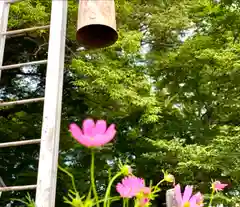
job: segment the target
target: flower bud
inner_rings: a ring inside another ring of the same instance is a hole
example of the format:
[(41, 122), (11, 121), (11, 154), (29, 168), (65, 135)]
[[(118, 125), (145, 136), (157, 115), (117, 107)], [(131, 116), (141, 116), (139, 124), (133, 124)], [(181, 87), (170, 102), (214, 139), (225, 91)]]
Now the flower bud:
[(164, 180), (168, 182), (173, 183), (175, 180), (174, 176), (172, 174), (164, 173)]
[(121, 169), (122, 174), (126, 176), (132, 174), (132, 168), (128, 165), (123, 165)]

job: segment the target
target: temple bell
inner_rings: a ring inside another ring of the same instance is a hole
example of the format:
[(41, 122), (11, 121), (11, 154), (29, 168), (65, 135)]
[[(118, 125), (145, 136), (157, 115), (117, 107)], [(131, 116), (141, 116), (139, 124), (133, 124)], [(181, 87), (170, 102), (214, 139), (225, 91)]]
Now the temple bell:
[(77, 32), (76, 36), (77, 40), (80, 44), (86, 48), (103, 48), (111, 45), (115, 43), (118, 39), (118, 35), (116, 29), (116, 22), (115, 5), (114, 0), (80, 0), (78, 10), (78, 17)]

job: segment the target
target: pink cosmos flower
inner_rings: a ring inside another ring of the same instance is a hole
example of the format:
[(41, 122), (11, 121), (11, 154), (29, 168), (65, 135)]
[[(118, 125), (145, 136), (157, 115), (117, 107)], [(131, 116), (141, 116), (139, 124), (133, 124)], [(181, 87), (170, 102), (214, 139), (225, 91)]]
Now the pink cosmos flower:
[(227, 185), (228, 187), (228, 184), (224, 184), (219, 181), (215, 181), (212, 185), (212, 187), (214, 190), (215, 191), (222, 191)]
[(199, 192), (194, 195), (196, 198), (196, 202), (198, 206), (203, 207), (203, 195)]
[(121, 183), (118, 183), (116, 187), (117, 192), (119, 193), (121, 197), (126, 198), (131, 198), (135, 196), (145, 188), (144, 180), (141, 178), (140, 178), (133, 176), (130, 176), (123, 178)]
[(80, 127), (77, 124), (73, 123), (69, 125), (69, 130), (74, 138), (81, 144), (87, 147), (97, 147), (102, 146), (111, 141), (114, 137), (116, 133), (115, 126), (116, 125), (112, 124), (107, 128), (107, 124), (105, 120), (97, 120), (96, 125), (92, 119), (87, 119), (83, 121), (83, 126), (81, 131)]
[(192, 187), (190, 186), (186, 186), (184, 192), (182, 196), (180, 185), (178, 184), (177, 184), (174, 189), (176, 198), (177, 204), (178, 207), (196, 207), (198, 206), (196, 202), (196, 196), (192, 196)]

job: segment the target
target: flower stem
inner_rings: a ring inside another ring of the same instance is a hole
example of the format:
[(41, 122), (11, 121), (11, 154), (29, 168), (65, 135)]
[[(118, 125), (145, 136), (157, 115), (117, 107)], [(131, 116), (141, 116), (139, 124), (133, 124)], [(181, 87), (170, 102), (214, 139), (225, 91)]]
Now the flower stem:
[[(107, 200), (113, 201), (117, 201), (121, 199), (121, 197), (120, 196), (117, 196), (110, 198)], [(104, 202), (104, 199), (101, 199), (101, 201), (100, 199), (98, 203), (100, 203)], [(95, 206), (97, 204), (95, 203), (91, 206)]]
[(93, 192), (96, 202), (97, 207), (101, 207), (100, 206), (98, 202), (98, 197), (96, 189), (94, 174), (94, 152), (92, 149), (91, 154), (91, 183)]
[(137, 199), (135, 199), (134, 202), (134, 207), (138, 207), (139, 205), (137, 204), (139, 204)]
[(126, 200), (127, 199), (123, 198), (123, 207), (126, 207)]
[(58, 167), (61, 171), (65, 173), (71, 178), (72, 184), (73, 189), (76, 194), (77, 192), (75, 183), (74, 176), (72, 174), (65, 169), (63, 168), (59, 165), (58, 166)]
[(154, 186), (154, 192), (156, 190), (161, 183), (165, 181), (165, 179), (162, 179), (162, 180), (158, 182), (156, 186)]
[(212, 191), (209, 204), (208, 207), (211, 207), (214, 195), (214, 191), (215, 192), (213, 187)]
[(157, 183), (156, 187), (158, 187), (161, 183), (165, 181), (165, 179), (163, 179)]
[(110, 181), (108, 185), (104, 199), (104, 207), (105, 207), (109, 206), (107, 204), (109, 203), (108, 200), (109, 195), (110, 197), (111, 187), (116, 178), (119, 178), (117, 177), (121, 176), (122, 172), (118, 172)]

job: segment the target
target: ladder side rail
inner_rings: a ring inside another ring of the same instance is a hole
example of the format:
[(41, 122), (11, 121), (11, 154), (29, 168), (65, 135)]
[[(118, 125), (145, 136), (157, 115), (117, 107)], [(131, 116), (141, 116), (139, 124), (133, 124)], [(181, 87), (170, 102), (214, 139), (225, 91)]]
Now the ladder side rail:
[[(6, 36), (1, 34), (7, 31), (8, 20), (10, 4), (8, 4), (5, 0), (1, 0), (0, 3), (0, 66), (2, 66), (3, 62), (4, 55), (5, 45)], [(1, 79), (1, 69), (0, 71), (0, 81)]]
[(48, 54), (48, 59), (46, 79), (44, 108), (42, 128), (40, 150), (37, 185), (36, 196), (35, 203), (36, 201), (36, 207), (55, 207), (56, 188), (58, 155), (59, 148), (61, 115), (62, 101), (63, 79), (64, 67), (65, 47), (67, 16), (67, 10), (68, 2), (67, 0), (61, 1), (52, 0), (49, 43)]
[(177, 207), (177, 203), (176, 202), (174, 189), (170, 189), (166, 191), (166, 207)]

